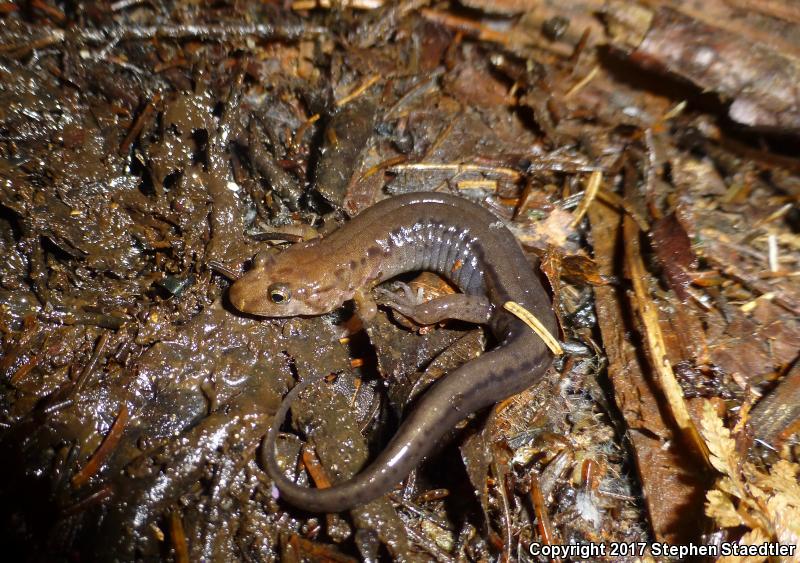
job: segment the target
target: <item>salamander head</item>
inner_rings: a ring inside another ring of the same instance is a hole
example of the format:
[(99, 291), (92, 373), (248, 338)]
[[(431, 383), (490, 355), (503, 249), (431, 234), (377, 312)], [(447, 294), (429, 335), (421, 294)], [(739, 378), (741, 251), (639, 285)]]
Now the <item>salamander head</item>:
[(242, 312), (265, 317), (288, 317), (302, 315), (320, 315), (331, 311), (351, 296), (346, 295), (340, 286), (330, 282), (331, 272), (324, 259), (320, 257), (315, 241), (299, 243), (288, 250), (278, 254), (259, 253), (255, 258), (253, 268), (233, 284), (229, 291), (230, 302)]

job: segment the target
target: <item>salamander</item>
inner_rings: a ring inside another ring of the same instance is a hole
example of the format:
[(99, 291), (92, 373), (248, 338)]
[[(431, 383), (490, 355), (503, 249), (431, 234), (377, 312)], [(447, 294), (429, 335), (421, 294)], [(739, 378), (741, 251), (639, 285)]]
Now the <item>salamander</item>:
[(513, 300), (535, 315), (552, 334), (557, 335), (557, 324), (548, 295), (514, 236), (497, 217), (481, 206), (458, 196), (429, 192), (420, 192), (388, 198), (361, 212), (342, 227), (323, 238), (296, 244), (283, 252), (257, 254), (252, 268), (230, 287), (229, 299), (238, 310), (265, 318), (324, 314), (355, 298), (357, 305), (369, 302), (369, 292), (373, 287), (402, 273), (429, 270), (446, 278), (463, 292), (418, 305), (400, 300), (391, 305), (417, 319), (459, 318), (487, 324), (497, 343), (492, 349), (442, 377), (423, 394), (383, 451), (362, 471), (350, 479), (322, 489), (299, 486), (286, 477), (275, 460), (275, 441), (292, 401), (313, 378), (307, 377), (287, 394), (264, 441), (263, 456), (264, 466), (280, 491), (281, 498), (302, 509), (317, 512), (336, 512), (362, 505), (390, 491), (437, 446), (437, 442), (463, 418), (536, 384), (551, 365), (552, 355), (540, 337), (502, 305)]

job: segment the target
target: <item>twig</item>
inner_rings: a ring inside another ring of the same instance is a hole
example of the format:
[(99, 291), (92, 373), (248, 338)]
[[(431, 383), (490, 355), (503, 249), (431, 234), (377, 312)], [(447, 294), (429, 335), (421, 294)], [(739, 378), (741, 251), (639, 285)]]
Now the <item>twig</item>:
[(537, 526), (542, 544), (549, 545), (553, 544), (556, 537), (549, 515), (539, 481), (538, 476), (532, 471), (530, 474), (530, 487), (529, 496), (537, 521)]
[(573, 220), (570, 227), (574, 229), (578, 226), (597, 195), (603, 179), (603, 174), (599, 171), (595, 171), (590, 176), (587, 182), (584, 196), (575, 212)]
[(290, 145), (293, 150), (297, 150), (299, 147), (303, 137), (307, 129), (314, 123), (320, 119), (321, 115), (317, 113), (310, 117), (297, 129)]
[(420, 171), (451, 171), (455, 173), (472, 172), (476, 172), (493, 173), (510, 177), (515, 181), (522, 177), (520, 172), (506, 167), (496, 167), (487, 165), (454, 163), (412, 163), (408, 164), (399, 164), (391, 167), (390, 170), (395, 171), (417, 170)]
[(180, 514), (176, 511), (172, 511), (169, 518), (170, 530), (170, 535), (172, 540), (172, 544), (175, 551), (175, 559), (176, 563), (189, 563), (190, 560), (188, 550), (188, 545), (182, 520)]
[(709, 454), (708, 449), (688, 411), (683, 394), (668, 358), (666, 347), (660, 327), (657, 307), (650, 296), (646, 283), (650, 276), (645, 267), (639, 246), (639, 229), (630, 217), (625, 217), (624, 221), (625, 259), (631, 280), (644, 338), (657, 382), (666, 399), (667, 405), (674, 421), (682, 432), (694, 446), (708, 465)]
[(565, 354), (556, 337), (551, 334), (546, 327), (542, 324), (540, 320), (524, 307), (513, 301), (504, 302), (503, 308), (515, 315), (531, 328), (544, 342), (554, 355), (559, 356)]
[(73, 487), (78, 488), (86, 484), (93, 475), (96, 474), (102, 465), (115, 449), (119, 442), (128, 420), (128, 411), (127, 406), (124, 402), (115, 421), (100, 446), (82, 469), (78, 473), (74, 475), (71, 481)]
[(364, 10), (374, 10), (380, 8), (384, 5), (384, 0), (294, 0), (291, 6), (292, 10), (301, 11), (310, 10), (316, 8), (330, 9), (335, 7), (341, 9), (350, 8)]
[(381, 75), (373, 75), (349, 94), (345, 96), (341, 99), (335, 102), (336, 107), (341, 107), (363, 94), (367, 90), (381, 79)]
[(566, 99), (570, 98), (576, 94), (593, 80), (597, 75), (600, 69), (599, 65), (596, 65), (590, 70), (588, 74), (584, 77), (564, 94), (563, 98)]
[(103, 332), (97, 340), (92, 356), (85, 366), (76, 380), (73, 390), (73, 395), (76, 395), (81, 392), (89, 378), (96, 368), (101, 357), (104, 353), (109, 339), (109, 332)]
[(60, 23), (66, 21), (66, 17), (64, 13), (59, 9), (46, 3), (42, 0), (32, 0), (30, 3), (31, 7), (40, 11), (46, 14), (54, 20)]
[(272, 38), (295, 39), (307, 34), (319, 34), (327, 32), (324, 28), (297, 24), (289, 24), (277, 26), (270, 24), (183, 24), (181, 25), (135, 26), (125, 26), (109, 27), (96, 30), (88, 29), (81, 30), (77, 34), (78, 39), (91, 43), (101, 43), (109, 41), (143, 40), (156, 38), (179, 39), (192, 38), (226, 40), (256, 36), (266, 38)]
[(127, 154), (132, 143), (138, 136), (141, 132), (150, 116), (151, 116), (155, 108), (155, 106), (160, 100), (160, 94), (156, 93), (153, 97), (153, 99), (148, 102), (141, 114), (137, 117), (128, 133), (119, 148), (119, 154), (123, 156)]

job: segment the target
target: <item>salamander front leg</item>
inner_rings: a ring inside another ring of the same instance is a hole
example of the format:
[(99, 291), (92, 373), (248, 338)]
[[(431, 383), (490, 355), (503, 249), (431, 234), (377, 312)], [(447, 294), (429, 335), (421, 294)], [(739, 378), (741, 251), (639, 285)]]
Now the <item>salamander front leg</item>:
[(362, 324), (367, 325), (374, 318), (377, 313), (377, 305), (376, 301), (368, 291), (359, 290), (354, 294), (353, 299), (356, 309), (356, 313), (361, 320)]
[(489, 300), (484, 296), (460, 294), (451, 294), (435, 298), (418, 304), (411, 291), (405, 291), (405, 296), (399, 296), (394, 293), (378, 287), (379, 298), (378, 303), (389, 307), (421, 325), (432, 325), (447, 319), (458, 320), (478, 324), (485, 324), (489, 322), (493, 309)]

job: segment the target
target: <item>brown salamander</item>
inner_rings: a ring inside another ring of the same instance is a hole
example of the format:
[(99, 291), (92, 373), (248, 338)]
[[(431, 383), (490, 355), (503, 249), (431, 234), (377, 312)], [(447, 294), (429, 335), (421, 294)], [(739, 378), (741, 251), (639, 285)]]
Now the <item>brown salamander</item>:
[(388, 198), (361, 213), (344, 226), (325, 238), (297, 244), (282, 253), (256, 256), (254, 267), (230, 287), (230, 300), (240, 311), (267, 317), (326, 314), (352, 298), (367, 303), (366, 294), (379, 283), (406, 272), (424, 270), (436, 272), (453, 282), (463, 293), (415, 306), (400, 302), (392, 304), (402, 312), (427, 323), (444, 318), (458, 318), (488, 324), (497, 341), (496, 347), (441, 378), (426, 391), (400, 426), (394, 437), (376, 459), (353, 478), (328, 488), (314, 489), (296, 485), (283, 474), (275, 459), (275, 440), (292, 400), (313, 378), (307, 378), (286, 396), (265, 439), (263, 453), (265, 467), (286, 501), (305, 510), (324, 512), (340, 511), (361, 505), (388, 492), (432, 451), (441, 437), (467, 415), (498, 402), (536, 383), (550, 366), (553, 357), (541, 339), (519, 319), (503, 309), (503, 303), (514, 300), (536, 316), (553, 335), (558, 328), (548, 295), (516, 240), (498, 218), (480, 206), (462, 198), (444, 194), (423, 192)]

